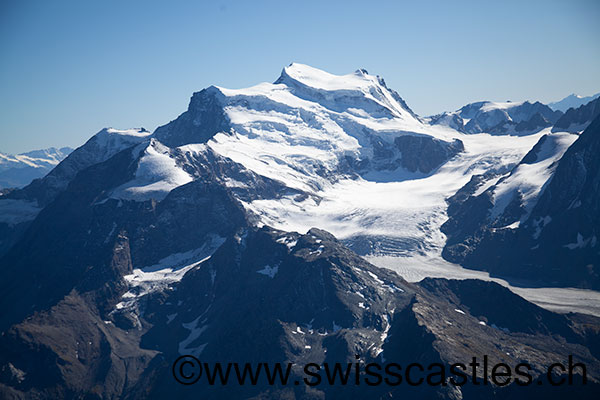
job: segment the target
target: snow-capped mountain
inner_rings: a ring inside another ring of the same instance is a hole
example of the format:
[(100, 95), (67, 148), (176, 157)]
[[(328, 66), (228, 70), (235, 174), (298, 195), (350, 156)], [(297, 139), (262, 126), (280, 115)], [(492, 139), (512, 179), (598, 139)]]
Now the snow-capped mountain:
[(559, 101), (555, 102), (548, 103), (548, 105), (551, 109), (560, 111), (565, 112), (571, 108), (577, 108), (590, 102), (600, 97), (600, 93), (590, 96), (581, 96), (573, 93)]
[(68, 147), (64, 147), (59, 149), (53, 148), (32, 151), (16, 155), (12, 155), (0, 153), (0, 189), (7, 188), (19, 188), (27, 185), (34, 179), (43, 177), (46, 174), (74, 150)]
[(554, 111), (547, 106), (539, 102), (531, 103), (527, 101), (523, 102), (496, 102), (484, 101), (469, 104), (454, 112), (446, 112), (426, 119), (433, 125), (444, 125), (466, 133), (480, 133), (484, 132), (494, 134), (527, 135), (553, 125), (562, 115), (562, 111)]
[[(444, 261), (441, 250), (454, 242), (454, 230), (447, 241), (440, 227), (449, 217), (456, 230), (479, 224), (477, 217), (493, 214), (493, 229), (512, 229), (540, 216), (538, 210), (565, 179), (562, 165), (576, 162), (591, 135), (551, 131), (556, 113), (539, 103), (468, 105), (459, 110), (463, 128), (419, 117), (383, 80), (362, 70), (340, 77), (301, 64), (292, 64), (273, 82), (236, 90), (212, 86), (192, 95), (188, 109), (176, 119), (150, 133), (142, 129), (122, 130), (102, 129), (43, 178), (0, 197), (0, 310), (0, 394), (7, 396), (76, 397), (92, 391), (99, 397), (208, 397), (212, 388), (197, 386), (187, 389), (163, 378), (178, 355), (193, 354), (207, 361), (282, 361), (294, 363), (353, 360), (358, 352), (366, 360), (423, 361), (453, 363), (477, 349), (497, 361), (533, 363), (535, 380), (549, 363), (573, 353), (587, 362), (590, 394), (600, 376), (600, 354), (595, 346), (600, 320), (590, 315), (560, 315), (539, 307), (493, 282), (404, 279), (390, 269), (405, 272), (408, 265), (424, 265), (432, 271), (445, 264), (457, 271), (462, 267)], [(258, 387), (224, 389), (223, 397), (365, 397), (368, 389)], [(456, 398), (469, 394), (483, 399), (500, 390), (508, 398), (524, 398), (510, 389), (468, 386), (457, 391), (446, 388), (381, 388), (374, 397), (406, 396)], [(520, 291), (545, 307), (597, 314), (600, 304), (559, 304), (534, 292)], [(487, 199), (490, 204), (469, 214), (459, 202), (469, 199)], [(587, 183), (575, 190), (586, 205), (598, 197)], [(581, 178), (595, 161), (595, 151), (585, 151)], [(518, 322), (507, 308), (521, 310)], [(581, 243), (590, 246), (587, 231), (582, 234)]]
[[(494, 133), (469, 133), (441, 124), (430, 124), (415, 115), (399, 95), (387, 87), (382, 79), (363, 70), (344, 76), (337, 76), (300, 64), (292, 64), (284, 69), (277, 81), (239, 90), (211, 87), (193, 94), (187, 112), (152, 133), (142, 130), (103, 130), (78, 149), (46, 177), (0, 201), (7, 232), (18, 232), (65, 189), (76, 173), (124, 151), (132, 161), (120, 173), (104, 183), (117, 182), (105, 187), (94, 204), (102, 204), (111, 201), (160, 201), (175, 189), (210, 175), (232, 192), (257, 223), (288, 231), (304, 232), (315, 226), (328, 230), (360, 254), (373, 257), (396, 256), (393, 267), (402, 268), (416, 254), (439, 261), (446, 242), (439, 228), (446, 219), (446, 198), (452, 196), (475, 175), (505, 175), (513, 169), (544, 135), (550, 134), (548, 155), (529, 193), (531, 206), (553, 173), (545, 168), (550, 160), (557, 161), (576, 135), (551, 134), (549, 128), (515, 136), (512, 124), (506, 130), (502, 122), (531, 121), (535, 115), (558, 116), (541, 103), (477, 103), (465, 106), (458, 113), (481, 127), (493, 125)], [(16, 236), (6, 233), (4, 243), (12, 243)]]
[[(551, 178), (555, 163), (577, 136), (550, 131), (550, 127), (513, 137), (515, 123), (559, 115), (540, 103), (475, 103), (461, 108), (455, 116), (477, 122), (478, 127), (493, 125), (494, 133), (469, 133), (444, 124), (430, 123), (414, 114), (403, 99), (380, 78), (360, 69), (349, 75), (337, 76), (300, 64), (287, 66), (275, 83), (265, 83), (246, 89), (232, 90), (213, 86), (193, 94), (187, 112), (152, 133), (142, 130), (104, 129), (78, 149), (46, 177), (0, 201), (6, 235), (0, 250), (7, 249), (43, 207), (49, 204), (63, 191), (78, 172), (107, 161), (120, 152), (126, 152), (131, 161), (124, 170), (102, 183), (106, 185), (94, 203), (99, 205), (112, 201), (161, 201), (177, 188), (211, 175), (233, 194), (256, 223), (288, 231), (305, 232), (314, 226), (328, 230), (360, 254), (371, 257), (376, 264), (385, 256), (397, 256), (392, 264), (401, 270), (416, 254), (439, 261), (446, 241), (439, 228), (446, 219), (446, 199), (453, 195), (475, 175), (502, 177), (506, 195), (497, 195), (498, 204), (493, 207), (495, 220), (502, 221), (511, 208), (501, 202), (517, 193), (525, 199), (529, 211)], [(538, 142), (546, 144), (543, 162), (521, 165), (510, 179), (506, 177)], [(519, 215), (505, 225), (513, 224), (525, 217)]]

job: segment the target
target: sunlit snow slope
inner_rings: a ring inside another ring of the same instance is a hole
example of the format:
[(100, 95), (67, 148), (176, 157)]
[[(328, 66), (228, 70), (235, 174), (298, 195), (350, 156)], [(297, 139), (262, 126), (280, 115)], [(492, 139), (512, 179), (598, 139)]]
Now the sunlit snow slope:
[[(286, 68), (275, 84), (264, 83), (247, 89), (233, 90), (218, 88), (232, 131), (218, 133), (207, 144), (210, 149), (260, 175), (282, 182), (285, 186), (305, 192), (308, 196), (293, 194), (279, 198), (258, 199), (245, 203), (245, 207), (260, 216), (261, 223), (281, 229), (303, 232), (315, 226), (328, 230), (362, 254), (378, 254), (408, 256), (418, 253), (440, 252), (445, 240), (438, 228), (445, 219), (446, 198), (454, 193), (470, 179), (471, 175), (488, 171), (509, 172), (548, 130), (525, 136), (509, 136), (482, 134), (464, 134), (448, 127), (425, 124), (409, 109), (397, 93), (387, 88), (381, 79), (359, 70), (353, 74), (337, 76), (302, 65), (293, 64)], [(464, 143), (464, 150), (431, 172), (409, 171), (393, 159), (405, 157), (394, 143), (395, 139), (403, 135), (422, 136), (448, 142), (458, 139)], [(369, 160), (368, 167), (349, 170), (343, 168), (346, 155), (354, 160)], [(377, 158), (378, 144), (394, 153)]]

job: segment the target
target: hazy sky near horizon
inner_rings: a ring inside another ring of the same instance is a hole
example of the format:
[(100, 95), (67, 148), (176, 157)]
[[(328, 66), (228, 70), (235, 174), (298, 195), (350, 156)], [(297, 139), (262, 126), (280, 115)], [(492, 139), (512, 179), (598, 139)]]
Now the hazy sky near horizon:
[(103, 127), (144, 127), (151, 130), (175, 118), (186, 109), (191, 93), (213, 84), (238, 89), (278, 78), (282, 68), (292, 62), (308, 64), (335, 74), (346, 74), (362, 67), (385, 78), (387, 85), (398, 91), (417, 114), (428, 115), (458, 108), (467, 103), (480, 100), (513, 101), (532, 100), (555, 101), (573, 92), (586, 96), (600, 91), (600, 0), (542, 1), (395, 1), (383, 2), (351, 1), (132, 1), (43, 1), (1, 0), (0, 5), (0, 152), (16, 153), (52, 146), (79, 146)]

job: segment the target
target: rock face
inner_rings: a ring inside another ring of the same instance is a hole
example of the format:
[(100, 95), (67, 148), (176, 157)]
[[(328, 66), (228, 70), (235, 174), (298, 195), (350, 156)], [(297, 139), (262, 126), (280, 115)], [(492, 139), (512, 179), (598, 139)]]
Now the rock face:
[[(186, 387), (171, 379), (171, 364), (180, 354), (192, 354), (208, 363), (232, 361), (305, 364), (310, 363), (354, 363), (358, 353), (362, 362), (433, 363), (469, 362), (474, 354), (487, 354), (491, 362), (515, 363), (526, 361), (532, 365), (532, 376), (537, 377), (551, 360), (566, 359), (570, 353), (586, 363), (588, 376), (599, 376), (600, 361), (586, 350), (587, 330), (599, 323), (596, 319), (588, 320), (586, 325), (575, 319), (549, 312), (527, 302), (496, 284), (476, 281), (425, 280), (421, 285), (409, 284), (394, 273), (374, 267), (346, 248), (328, 233), (314, 228), (304, 236), (266, 228), (258, 229), (243, 228), (231, 235), (209, 259), (195, 264), (180, 280), (157, 290), (141, 292), (106, 315), (97, 308), (98, 301), (106, 292), (105, 286), (74, 289), (50, 308), (11, 327), (0, 339), (1, 363), (4, 367), (0, 389), (5, 394), (45, 397), (60, 396), (75, 397), (87, 392), (101, 397), (163, 398), (168, 395), (186, 398), (219, 394), (226, 397), (289, 396), (300, 398), (354, 396), (437, 396), (451, 399), (456, 393), (444, 386), (420, 387), (321, 386), (317, 387), (270, 385), (262, 381), (255, 385), (214, 387), (202, 384)], [(465, 385), (459, 392), (490, 396), (500, 388)], [(127, 275), (127, 257), (114, 256), (112, 269)], [(121, 238), (116, 238), (114, 251), (128, 250)], [(292, 368), (291, 381), (304, 378), (300, 369)], [(106, 283), (123, 280), (118, 275), (103, 277)], [(509, 317), (517, 309), (521, 317), (518, 322)], [(589, 384), (589, 393), (596, 389), (595, 384)]]
[[(470, 183), (449, 200), (449, 219), (442, 227), (448, 237), (448, 241), (443, 253), (445, 258), (474, 268), (483, 269), (496, 275), (541, 282), (552, 285), (590, 287), (599, 289), (600, 281), (597, 266), (600, 261), (600, 248), (598, 243), (600, 220), (598, 201), (600, 195), (598, 170), (600, 161), (598, 150), (600, 145), (600, 119), (596, 118), (559, 160), (552, 161), (550, 165), (551, 173), (548, 179), (542, 182), (541, 190), (535, 198), (523, 199), (523, 194), (527, 195), (527, 189), (522, 185), (509, 196), (498, 199), (495, 193), (501, 185), (519, 174), (517, 169), (505, 177), (482, 176), (473, 178)], [(540, 163), (539, 157), (552, 135), (548, 135), (523, 159), (522, 164)], [(502, 213), (496, 212), (499, 203), (506, 205)], [(486, 189), (484, 182), (493, 182), (498, 181)]]
[(160, 127), (155, 131), (154, 136), (162, 143), (168, 146), (173, 147), (191, 143), (203, 143), (207, 141), (219, 132), (229, 132), (230, 128), (228, 120), (223, 111), (223, 94), (215, 87), (211, 87), (193, 94), (189, 104), (188, 110), (182, 114), (175, 120), (166, 125)]
[(451, 142), (446, 142), (438, 139), (422, 136), (414, 136), (406, 135), (396, 138), (394, 142), (401, 154), (401, 165), (409, 171), (414, 172), (418, 171), (428, 173), (446, 162), (460, 152), (464, 151), (464, 145), (458, 138)]
[(584, 130), (596, 118), (600, 115), (600, 99), (596, 99), (577, 108), (572, 108), (566, 111), (564, 115), (558, 120), (553, 128), (553, 131), (564, 131), (576, 133)]

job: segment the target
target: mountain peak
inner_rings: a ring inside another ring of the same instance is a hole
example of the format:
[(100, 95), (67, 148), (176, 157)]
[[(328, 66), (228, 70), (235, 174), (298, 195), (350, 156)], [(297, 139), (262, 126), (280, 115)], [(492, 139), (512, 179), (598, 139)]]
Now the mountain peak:
[(369, 90), (370, 88), (379, 84), (379, 79), (375, 76), (369, 75), (365, 69), (357, 69), (354, 73), (343, 75), (335, 75), (327, 72), (304, 64), (296, 63), (292, 63), (283, 69), (281, 76), (276, 82), (294, 86), (299, 84), (316, 89), (328, 91), (349, 90)]
[[(412, 121), (417, 124), (421, 123), (418, 116), (414, 113), (397, 93), (387, 87), (383, 78), (377, 75), (371, 75), (362, 67), (353, 73), (342, 75), (335, 75), (307, 65), (297, 63), (293, 63), (283, 69), (282, 73), (275, 83), (285, 85), (293, 90), (294, 94), (302, 98), (315, 99), (322, 104), (329, 103), (334, 108), (338, 108), (339, 104), (346, 103), (351, 97), (357, 109), (360, 103), (370, 103), (369, 109), (374, 105), (385, 108), (390, 115)], [(340, 97), (334, 102), (333, 97)]]

